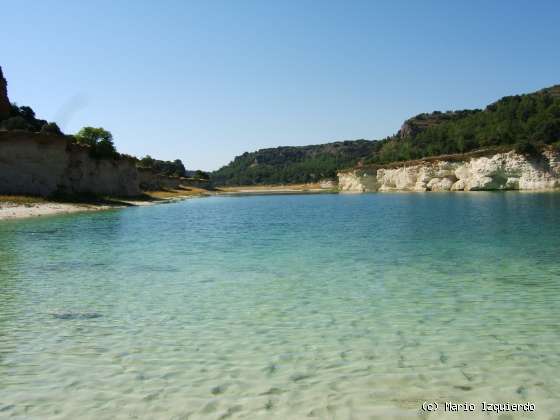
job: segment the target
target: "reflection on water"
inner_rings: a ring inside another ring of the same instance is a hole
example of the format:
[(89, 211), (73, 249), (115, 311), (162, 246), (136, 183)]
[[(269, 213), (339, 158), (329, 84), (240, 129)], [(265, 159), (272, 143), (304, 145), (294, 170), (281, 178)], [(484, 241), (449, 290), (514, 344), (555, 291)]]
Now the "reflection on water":
[[(557, 404), (560, 393), (560, 315), (559, 296), (560, 194), (457, 194), (409, 194), (278, 196), (210, 198), (163, 206), (0, 223), (0, 417), (49, 419), (104, 418), (427, 418), (420, 408), (422, 401), (535, 402), (535, 413), (507, 418), (552, 418), (560, 414)], [(428, 418), (473, 418), (471, 413), (435, 413)]]

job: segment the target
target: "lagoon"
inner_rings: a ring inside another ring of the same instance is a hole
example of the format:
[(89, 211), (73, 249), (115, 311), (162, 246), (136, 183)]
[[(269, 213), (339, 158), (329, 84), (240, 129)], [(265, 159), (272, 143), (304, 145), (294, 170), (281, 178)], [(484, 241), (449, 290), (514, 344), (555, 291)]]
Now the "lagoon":
[[(534, 413), (508, 413), (514, 418), (550, 418), (559, 415), (560, 381), (560, 193), (468, 193), (430, 194), (296, 195), (204, 198), (157, 206), (0, 222), (0, 418), (62, 419), (199, 418), (338, 418), (427, 418), (422, 402), (535, 403)], [(430, 414), (430, 418), (487, 418), (487, 412)]]

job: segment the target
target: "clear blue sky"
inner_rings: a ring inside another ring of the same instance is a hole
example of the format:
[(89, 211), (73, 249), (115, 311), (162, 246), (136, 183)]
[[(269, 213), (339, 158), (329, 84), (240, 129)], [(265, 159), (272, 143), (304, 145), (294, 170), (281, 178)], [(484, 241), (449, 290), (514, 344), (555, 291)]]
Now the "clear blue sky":
[(10, 100), (33, 107), (40, 118), (59, 121), (65, 132), (73, 133), (85, 125), (102, 126), (112, 131), (119, 151), (140, 156), (147, 154), (163, 159), (181, 158), (188, 168), (216, 169), (243, 152), (266, 147), (313, 144), (345, 139), (382, 138), (397, 131), (403, 120), (419, 112), (480, 107), (504, 95), (533, 91), (560, 82), (560, 2), (556, 1), (296, 1), (147, 1), (55, 1), (3, 2), (2, 11), (0, 62), (9, 83)]

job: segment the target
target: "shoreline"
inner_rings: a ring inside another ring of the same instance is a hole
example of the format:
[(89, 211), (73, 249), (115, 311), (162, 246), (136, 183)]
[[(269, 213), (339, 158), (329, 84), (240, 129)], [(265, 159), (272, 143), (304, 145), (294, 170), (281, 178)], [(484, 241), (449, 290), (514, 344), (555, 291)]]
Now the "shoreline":
[[(292, 188), (287, 186), (277, 187), (234, 187), (223, 189), (197, 191), (186, 195), (184, 191), (160, 191), (147, 193), (146, 198), (130, 199), (119, 199), (113, 198), (101, 199), (97, 202), (79, 201), (72, 202), (56, 201), (43, 198), (24, 196), (0, 196), (0, 222), (38, 217), (44, 217), (96, 211), (101, 211), (147, 206), (170, 203), (189, 199), (216, 196), (228, 197), (237, 196), (282, 195), (329, 194), (341, 194), (345, 195), (389, 193), (389, 194), (410, 193), (418, 194), (418, 191), (400, 190), (373, 192), (340, 191), (330, 188), (310, 188), (306, 189), (297, 184)], [(473, 192), (497, 192), (536, 193), (560, 193), (560, 189), (544, 189), (542, 190), (486, 190)], [(438, 193), (468, 193), (465, 191), (443, 191)]]
[(43, 198), (24, 196), (4, 196), (0, 195), (0, 221), (16, 220), (39, 217), (43, 217), (97, 211), (101, 211), (154, 205), (180, 201), (192, 198), (204, 197), (209, 195), (207, 191), (201, 191), (197, 190), (188, 192), (175, 190), (147, 192), (145, 197), (136, 199), (132, 198), (121, 199), (115, 198), (104, 198), (91, 202), (85, 200), (67, 201), (56, 201)]
[[(39, 217), (44, 217), (96, 211), (102, 211), (156, 205), (196, 198), (201, 198), (213, 196), (232, 197), (267, 195), (294, 195), (317, 194), (334, 194), (353, 195), (387, 193), (391, 194), (410, 193), (418, 194), (420, 192), (400, 190), (377, 192), (362, 192), (338, 191), (326, 189), (312, 189), (308, 190), (294, 189), (268, 189), (262, 188), (257, 190), (251, 189), (241, 189), (234, 191), (209, 191), (204, 193), (185, 195), (175, 195), (163, 198), (153, 199), (129, 199), (103, 203), (73, 202), (59, 202), (46, 199), (38, 199), (31, 197), (18, 197), (20, 201), (24, 199), (30, 199), (30, 202), (17, 202), (6, 200), (0, 195), (0, 222), (12, 220), (16, 220)], [(522, 190), (474, 191), (479, 193), (490, 192), (545, 193), (559, 193), (560, 189), (554, 190)], [(468, 193), (461, 191), (439, 192), (440, 193)]]
[(38, 217), (43, 217), (95, 211), (100, 211), (140, 206), (148, 206), (195, 198), (199, 198), (211, 196), (235, 196), (258, 195), (303, 194), (334, 193), (335, 189), (322, 187), (318, 184), (295, 184), (290, 185), (243, 186), (237, 187), (224, 187), (211, 190), (196, 187), (144, 192), (146, 197), (136, 198), (116, 198), (112, 197), (102, 198), (96, 201), (82, 200), (78, 198), (74, 201), (57, 201), (45, 198), (26, 196), (6, 196), (0, 195), (0, 221), (15, 220)]

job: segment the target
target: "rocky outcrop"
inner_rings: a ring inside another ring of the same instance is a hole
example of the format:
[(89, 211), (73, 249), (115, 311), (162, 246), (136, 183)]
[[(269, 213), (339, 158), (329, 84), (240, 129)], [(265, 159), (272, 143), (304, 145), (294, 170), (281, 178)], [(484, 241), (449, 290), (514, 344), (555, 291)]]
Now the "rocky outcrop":
[(95, 159), (90, 156), (88, 148), (71, 143), (67, 137), (24, 132), (0, 132), (0, 194), (24, 194), (46, 196), (57, 194), (90, 194), (129, 197), (141, 194), (135, 162), (132, 158), (108, 159)]
[(169, 176), (156, 172), (149, 168), (138, 167), (138, 177), (140, 189), (144, 191), (174, 190), (192, 187), (207, 189), (210, 188), (208, 180), (173, 176)]
[(185, 178), (167, 176), (160, 174), (156, 173), (152, 170), (147, 168), (138, 168), (138, 176), (139, 184), (141, 189), (147, 191), (152, 191), (170, 189), (175, 189), (180, 188), (181, 184), (185, 182)]
[(464, 160), (428, 160), (393, 168), (361, 168), (338, 173), (340, 191), (355, 192), (382, 191), (466, 191), (489, 190), (550, 190), (560, 188), (560, 153), (548, 149), (539, 156), (529, 157), (512, 152), (500, 153), (491, 156), (475, 157)]
[(10, 117), (10, 111), (11, 107), (7, 92), (7, 82), (3, 75), (1, 66), (0, 69), (0, 120)]

